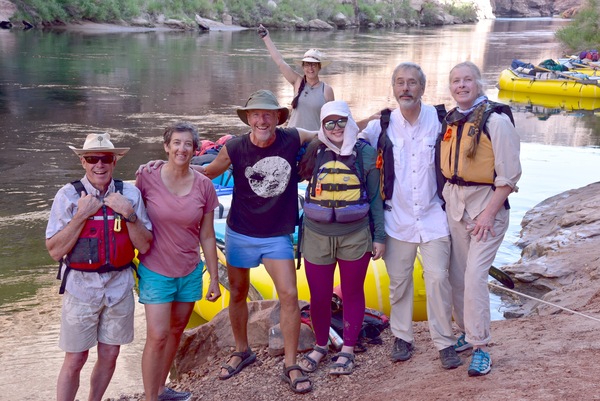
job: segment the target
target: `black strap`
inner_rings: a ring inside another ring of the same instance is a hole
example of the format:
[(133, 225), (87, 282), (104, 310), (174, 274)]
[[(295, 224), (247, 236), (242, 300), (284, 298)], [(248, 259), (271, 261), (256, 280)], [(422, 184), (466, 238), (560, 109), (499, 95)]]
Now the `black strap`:
[(391, 109), (387, 108), (382, 110), (381, 109), (380, 115), (381, 113), (380, 122), (381, 132), (379, 136), (377, 145), (377, 149), (383, 149), (385, 141), (385, 137), (387, 129), (388, 128), (390, 123)]
[(439, 104), (434, 106), (437, 112), (438, 120), (443, 123), (444, 120), (447, 113), (446, 109), (445, 104)]
[(114, 182), (116, 191), (120, 193), (121, 194), (123, 194), (123, 182), (122, 180), (114, 179)]
[[(61, 283), (59, 291), (59, 294), (64, 294), (65, 290), (67, 277), (69, 273), (71, 270), (71, 268), (67, 265), (63, 276), (62, 277)], [(59, 274), (57, 278), (60, 279), (61, 272), (62, 262), (61, 263), (59, 266)]]
[[(71, 182), (71, 186), (72, 184), (74, 186), (77, 193), (77, 194), (81, 194), (81, 192), (87, 193), (83, 184), (80, 180), (76, 180)], [(124, 185), (122, 180), (114, 179), (115, 188), (117, 192), (123, 194), (123, 187)]]
[(85, 189), (85, 188), (80, 180), (77, 180), (70, 183), (73, 185), (78, 195), (79, 194), (83, 193), (87, 194), (87, 192)]

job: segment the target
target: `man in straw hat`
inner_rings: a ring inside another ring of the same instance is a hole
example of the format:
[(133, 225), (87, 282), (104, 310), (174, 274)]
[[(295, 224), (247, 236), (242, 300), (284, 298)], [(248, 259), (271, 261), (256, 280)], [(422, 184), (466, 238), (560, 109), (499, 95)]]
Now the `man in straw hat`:
[(91, 376), (89, 400), (100, 401), (113, 375), (121, 344), (130, 343), (133, 339), (134, 296), (132, 291), (134, 280), (130, 269), (136, 247), (141, 254), (148, 250), (152, 239), (151, 226), (139, 191), (134, 185), (113, 179), (112, 174), (118, 160), (126, 154), (129, 148), (115, 148), (108, 133), (88, 135), (82, 148), (69, 147), (77, 154), (86, 173), (82, 179), (63, 186), (55, 195), (46, 231), (46, 246), (52, 258), (61, 262), (61, 293), (64, 292), (59, 347), (65, 351), (65, 357), (58, 377), (57, 401), (74, 401), (77, 394), (80, 380), (80, 372), (88, 357), (89, 349), (97, 344), (98, 358)]
[(296, 363), (300, 318), (294, 261), (293, 246), (291, 236), (298, 221), (298, 201), (296, 156), (302, 144), (315, 136), (316, 132), (293, 128), (284, 129), (276, 127), (287, 120), (288, 109), (280, 106), (272, 92), (265, 90), (259, 90), (251, 95), (245, 106), (237, 109), (238, 117), (251, 128), (249, 133), (232, 139), (225, 144), (214, 161), (203, 170), (210, 179), (218, 176), (233, 166), (234, 189), (231, 207), (227, 219), (226, 242), (227, 252), (227, 267), (231, 294), (229, 306), (229, 314), (237, 349), (223, 366), (219, 376), (223, 380), (230, 378), (255, 361), (256, 355), (249, 347), (247, 335), (248, 308), (246, 302), (250, 280), (250, 268), (263, 264), (274, 282), (281, 305), (280, 324), (284, 341), (285, 360), (282, 378), (294, 392), (305, 393), (312, 390), (312, 384)]

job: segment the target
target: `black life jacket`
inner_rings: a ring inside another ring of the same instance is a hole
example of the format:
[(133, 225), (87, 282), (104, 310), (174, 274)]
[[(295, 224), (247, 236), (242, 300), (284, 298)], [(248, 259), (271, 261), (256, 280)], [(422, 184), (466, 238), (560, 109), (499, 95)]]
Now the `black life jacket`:
[[(61, 269), (63, 262), (66, 266), (59, 293), (63, 294), (65, 289), (67, 277), (70, 270), (99, 273), (122, 270), (134, 266), (132, 261), (135, 256), (134, 247), (129, 237), (127, 226), (121, 216), (105, 205), (103, 205), (94, 216), (88, 218), (74, 246), (61, 262), (57, 278), (61, 280)], [(78, 194), (87, 193), (81, 181), (77, 180), (72, 183)], [(116, 192), (123, 193), (123, 180), (114, 180)]]

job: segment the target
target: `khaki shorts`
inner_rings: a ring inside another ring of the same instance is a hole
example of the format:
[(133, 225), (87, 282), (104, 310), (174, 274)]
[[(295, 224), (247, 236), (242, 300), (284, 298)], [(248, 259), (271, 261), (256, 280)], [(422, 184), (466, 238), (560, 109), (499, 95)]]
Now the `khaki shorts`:
[(366, 227), (362, 230), (350, 234), (338, 236), (330, 236), (318, 234), (304, 226), (301, 247), (302, 255), (305, 259), (314, 264), (323, 265), (335, 263), (339, 259), (349, 261), (357, 260), (363, 257), (365, 253), (372, 251), (372, 241), (370, 229)]
[(93, 305), (82, 301), (67, 292), (63, 294), (63, 300), (59, 346), (64, 352), (81, 352), (91, 349), (99, 342), (110, 345), (121, 345), (133, 342), (134, 332), (134, 310), (135, 306), (133, 292), (129, 291), (127, 296), (123, 300), (111, 307), (104, 305)]

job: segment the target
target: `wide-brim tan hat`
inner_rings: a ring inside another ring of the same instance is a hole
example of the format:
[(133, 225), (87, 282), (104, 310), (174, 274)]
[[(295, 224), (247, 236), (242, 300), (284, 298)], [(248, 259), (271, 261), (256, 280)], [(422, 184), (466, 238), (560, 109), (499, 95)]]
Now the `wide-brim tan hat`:
[(106, 132), (101, 134), (90, 134), (87, 136), (83, 147), (79, 149), (72, 146), (68, 146), (76, 154), (79, 156), (83, 156), (90, 153), (110, 153), (115, 154), (117, 160), (123, 157), (131, 148), (115, 148), (113, 144), (110, 140), (110, 135)]
[(244, 107), (238, 108), (237, 113), (240, 119), (248, 126), (247, 113), (248, 110), (276, 110), (280, 111), (278, 125), (284, 124), (287, 120), (289, 115), (289, 108), (280, 106), (274, 94), (267, 90), (260, 90), (251, 94)]
[(303, 62), (317, 63), (321, 63), (321, 69), (331, 64), (331, 61), (326, 60), (324, 54), (318, 50), (313, 48), (306, 51), (302, 59), (298, 59), (293, 62), (301, 66)]

